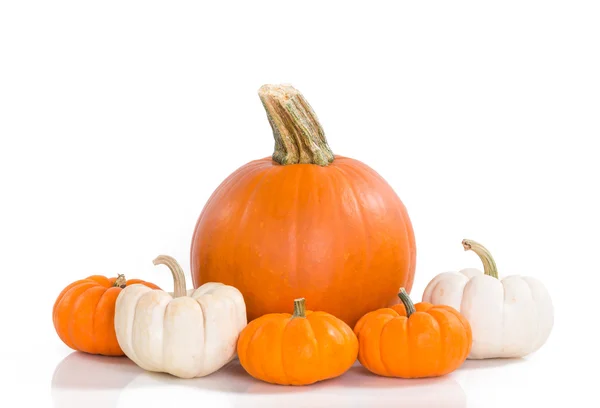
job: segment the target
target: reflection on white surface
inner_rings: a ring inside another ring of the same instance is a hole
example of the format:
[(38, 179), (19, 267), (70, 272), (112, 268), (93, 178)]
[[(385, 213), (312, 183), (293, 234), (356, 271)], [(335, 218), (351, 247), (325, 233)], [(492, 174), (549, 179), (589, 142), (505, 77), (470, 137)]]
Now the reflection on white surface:
[(524, 363), (528, 360), (522, 357), (517, 358), (497, 358), (493, 359), (467, 360), (462, 365), (461, 369), (469, 370), (488, 369), (492, 369), (498, 367), (505, 367)]
[(125, 357), (117, 357), (97, 356), (79, 352), (72, 352), (58, 364), (52, 376), (51, 389), (52, 397), (55, 408), (101, 408), (111, 408), (116, 406), (119, 395), (128, 383), (143, 372), (138, 366)]
[(412, 407), (467, 407), (467, 399), (464, 391), (451, 375), (438, 378), (409, 380), (379, 377), (368, 372), (357, 363), (342, 377), (307, 386), (300, 387), (271, 385), (254, 379), (247, 374), (236, 360), (208, 377), (193, 379), (180, 379), (166, 374), (146, 372), (125, 358), (106, 358), (85, 355), (81, 353), (72, 353), (59, 364), (55, 371), (52, 383), (52, 393), (56, 408), (91, 408), (100, 407), (105, 408), (142, 406), (146, 408), (171, 406), (176, 403), (196, 401), (206, 407), (259, 407), (263, 408), (328, 407), (367, 407), (371, 408), (407, 406)]
[[(248, 391), (249, 395), (244, 398), (236, 399), (235, 407), (251, 407), (260, 406), (265, 408), (276, 407), (292, 408), (299, 407), (362, 407), (366, 408), (401, 407), (426, 407), (455, 408), (468, 406), (466, 395), (459, 383), (454, 380), (452, 376), (427, 379), (410, 379), (386, 378), (372, 374), (356, 363), (344, 376), (307, 387), (279, 387), (260, 382), (253, 382)], [(277, 395), (278, 397), (263, 401), (259, 395), (263, 394)]]

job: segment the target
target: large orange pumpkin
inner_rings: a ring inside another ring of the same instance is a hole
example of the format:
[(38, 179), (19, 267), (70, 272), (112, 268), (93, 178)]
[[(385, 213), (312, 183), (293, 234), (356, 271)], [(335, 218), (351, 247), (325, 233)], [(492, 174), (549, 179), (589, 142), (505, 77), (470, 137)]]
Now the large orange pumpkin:
[(83, 279), (77, 280), (66, 286), (56, 298), (53, 308), (53, 324), (60, 339), (69, 347), (75, 350), (91, 354), (111, 356), (123, 356), (124, 354), (117, 341), (114, 324), (115, 307), (117, 298), (125, 286), (136, 284), (142, 284), (153, 289), (161, 289), (152, 283), (137, 279), (127, 279), (122, 275), (110, 278), (100, 275), (93, 275)]
[(351, 326), (368, 311), (398, 303), (397, 289), (404, 286), (409, 293), (414, 279), (416, 251), (413, 229), (405, 206), (390, 185), (372, 168), (355, 159), (335, 155), (331, 152), (322, 129), (310, 105), (298, 91), (289, 85), (265, 85), (258, 91), (275, 136), (275, 149), (272, 156), (247, 163), (229, 176), (212, 194), (200, 215), (193, 234), (191, 249), (191, 271), (195, 288), (212, 280), (237, 287), (245, 297), (249, 321), (265, 314), (284, 310), (296, 297), (310, 298), (314, 309), (333, 314)]

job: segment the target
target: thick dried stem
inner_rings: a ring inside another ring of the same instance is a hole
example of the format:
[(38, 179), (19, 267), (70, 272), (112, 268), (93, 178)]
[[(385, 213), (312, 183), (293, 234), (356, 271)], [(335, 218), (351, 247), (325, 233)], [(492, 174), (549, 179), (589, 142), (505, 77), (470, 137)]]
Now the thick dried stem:
[(323, 130), (313, 110), (302, 94), (290, 85), (263, 85), (259, 90), (259, 96), (264, 107), (274, 135), (275, 145), (273, 160), (281, 165), (300, 164), (314, 164), (322, 166), (326, 166), (334, 160), (334, 156), (328, 144)]

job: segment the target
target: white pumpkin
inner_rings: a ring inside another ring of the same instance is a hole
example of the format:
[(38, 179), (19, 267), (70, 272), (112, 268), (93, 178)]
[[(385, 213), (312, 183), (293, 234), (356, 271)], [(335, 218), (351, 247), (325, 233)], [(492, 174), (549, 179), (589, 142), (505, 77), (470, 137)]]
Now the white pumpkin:
[(155, 265), (163, 264), (169, 267), (173, 275), (175, 288), (174, 293), (151, 289), (140, 284), (131, 285), (121, 291), (116, 301), (115, 310), (115, 328), (117, 340), (125, 355), (146, 371), (163, 372), (182, 378), (202, 377), (215, 372), (234, 359), (236, 355), (237, 340), (241, 331), (247, 325), (246, 308), (243, 296), (237, 288), (219, 283), (207, 283), (194, 290), (186, 291), (185, 278), (182, 269), (172, 257), (161, 255), (154, 260)]
[(480, 258), (484, 267), (484, 272), (474, 268), (469, 268), (454, 272), (444, 272), (433, 278), (426, 287), (422, 299), (426, 303), (449, 305), (459, 311), (471, 324), (473, 341), (469, 359), (504, 358), (523, 357), (539, 349), (547, 340), (553, 327), (554, 315), (552, 300), (545, 286), (538, 280), (532, 277), (517, 275), (511, 275), (499, 280), (496, 265), (489, 251), (480, 244), (471, 240), (462, 240), (464, 250), (473, 250)]

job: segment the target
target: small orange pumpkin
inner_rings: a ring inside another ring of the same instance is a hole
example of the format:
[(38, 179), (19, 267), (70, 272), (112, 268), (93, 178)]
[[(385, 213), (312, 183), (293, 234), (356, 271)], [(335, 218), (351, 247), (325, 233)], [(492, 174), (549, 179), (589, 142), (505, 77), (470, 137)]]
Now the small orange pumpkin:
[(238, 340), (237, 350), (240, 363), (245, 370), (253, 377), (269, 383), (284, 385), (307, 385), (320, 381), (337, 377), (345, 373), (356, 362), (358, 350), (358, 340), (351, 327), (341, 320), (328, 313), (320, 311), (305, 311), (305, 298), (294, 300), (294, 313), (273, 313), (264, 315), (250, 322), (241, 333)]
[(93, 354), (112, 356), (120, 356), (124, 355), (117, 341), (114, 325), (114, 317), (116, 300), (122, 289), (133, 284), (142, 284), (153, 289), (161, 289), (154, 284), (137, 279), (126, 280), (122, 274), (111, 278), (99, 275), (93, 275), (84, 279), (78, 280), (65, 287), (58, 296), (53, 307), (53, 323), (56, 331), (61, 340), (69, 347), (75, 350)]
[(368, 313), (359, 320), (354, 329), (359, 341), (358, 359), (363, 366), (375, 374), (388, 377), (417, 378), (441, 376), (454, 371), (467, 359), (472, 343), (472, 332), (469, 322), (455, 309), (449, 306), (421, 302), (414, 305), (403, 287), (398, 295), (402, 303), (389, 308), (383, 308)]

